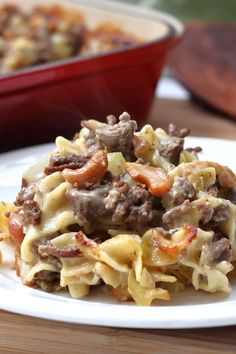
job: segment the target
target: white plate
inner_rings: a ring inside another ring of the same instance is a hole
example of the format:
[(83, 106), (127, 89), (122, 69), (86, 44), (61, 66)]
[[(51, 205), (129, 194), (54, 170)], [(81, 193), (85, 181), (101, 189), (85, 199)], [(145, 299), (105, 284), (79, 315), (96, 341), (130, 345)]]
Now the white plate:
[[(221, 294), (210, 294), (200, 291), (188, 290), (173, 295), (170, 302), (160, 302), (150, 307), (139, 307), (130, 303), (120, 304), (106, 294), (105, 290), (101, 288), (82, 300), (76, 300), (69, 298), (65, 293), (50, 294), (23, 286), (12, 268), (13, 255), (11, 245), (1, 245), (0, 246), (3, 251), (4, 262), (0, 269), (0, 308), (13, 312), (48, 319), (75, 323), (117, 327), (144, 328), (191, 328), (228, 325), (236, 325), (236, 279), (232, 279), (232, 293), (228, 296)], [(43, 154), (52, 149), (52, 145), (48, 144), (40, 146), (28, 148), (0, 155), (0, 199), (7, 201), (13, 201), (20, 187), (21, 175), (23, 171)], [(188, 146), (201, 146), (205, 149), (202, 158), (216, 161), (229, 166), (236, 172), (236, 162), (235, 158), (236, 142), (221, 140), (201, 138), (190, 138), (186, 141)]]
[(185, 89), (183, 85), (173, 78), (164, 76), (160, 80), (157, 87), (156, 91), (156, 95), (160, 98), (171, 98), (175, 99), (186, 100), (190, 99), (190, 93)]

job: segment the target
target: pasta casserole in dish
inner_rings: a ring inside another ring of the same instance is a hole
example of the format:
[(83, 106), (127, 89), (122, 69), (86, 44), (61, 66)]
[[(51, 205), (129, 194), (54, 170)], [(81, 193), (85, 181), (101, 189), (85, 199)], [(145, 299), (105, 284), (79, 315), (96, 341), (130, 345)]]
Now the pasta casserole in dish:
[(141, 43), (141, 39), (132, 34), (127, 33), (117, 26), (109, 22), (105, 22), (92, 29), (88, 27), (82, 11), (69, 9), (58, 5), (42, 5), (33, 7), (31, 10), (26, 11), (13, 4), (0, 6), (0, 73), (4, 74), (25, 68), (77, 56), (91, 55), (108, 51), (118, 48)]

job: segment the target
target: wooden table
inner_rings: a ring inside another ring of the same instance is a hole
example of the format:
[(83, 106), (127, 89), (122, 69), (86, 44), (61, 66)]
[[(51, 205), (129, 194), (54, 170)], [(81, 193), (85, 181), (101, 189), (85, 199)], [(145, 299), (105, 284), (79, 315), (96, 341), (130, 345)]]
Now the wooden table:
[[(179, 330), (144, 330), (118, 329), (70, 324), (44, 320), (0, 311), (0, 354), (10, 353), (21, 354), (41, 353), (56, 354), (71, 354), (75, 353), (84, 354), (106, 354), (110, 353), (121, 354), (155, 354), (175, 354), (179, 353), (196, 354), (217, 354), (236, 353), (236, 326), (232, 327), (203, 329)], [(169, 122), (174, 122), (181, 127), (191, 127), (193, 135), (218, 137), (229, 139), (236, 139), (236, 122), (227, 120), (219, 115), (207, 112), (190, 102), (171, 100), (160, 100), (159, 102), (155, 101), (150, 116), (149, 122), (156, 126), (166, 127)]]
[(162, 99), (158, 100), (155, 100), (153, 106), (150, 116), (149, 123), (156, 127), (160, 126), (166, 129), (171, 121), (179, 127), (187, 127), (191, 129), (191, 135), (198, 136), (202, 136), (229, 139), (236, 139), (236, 121), (230, 120), (219, 114), (213, 113), (190, 101), (167, 99)]

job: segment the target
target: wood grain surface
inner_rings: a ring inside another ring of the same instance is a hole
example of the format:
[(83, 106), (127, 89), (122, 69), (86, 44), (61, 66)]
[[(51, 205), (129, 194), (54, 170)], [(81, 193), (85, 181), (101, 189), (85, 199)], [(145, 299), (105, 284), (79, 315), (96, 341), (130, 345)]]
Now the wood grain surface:
[[(21, 354), (38, 354), (42, 353), (55, 354), (108, 354), (112, 353), (119, 354), (175, 354), (179, 353), (194, 354), (236, 354), (236, 326), (232, 327), (201, 329), (175, 330), (143, 330), (119, 329), (62, 323), (29, 317), (6, 312), (0, 310), (0, 354), (10, 353)], [(150, 116), (149, 122), (155, 126), (166, 127), (170, 121), (181, 127), (191, 127), (193, 135), (217, 137), (228, 139), (236, 139), (236, 123), (230, 121), (221, 116), (210, 113), (188, 101), (166, 100), (155, 101)]]
[(189, 127), (191, 130), (191, 135), (229, 139), (236, 139), (236, 122), (227, 118), (224, 116), (206, 109), (202, 106), (196, 103), (189, 101), (170, 99), (156, 99), (153, 104), (149, 119), (149, 123), (156, 127), (159, 126), (165, 129), (167, 128), (169, 123), (175, 123), (179, 127)]

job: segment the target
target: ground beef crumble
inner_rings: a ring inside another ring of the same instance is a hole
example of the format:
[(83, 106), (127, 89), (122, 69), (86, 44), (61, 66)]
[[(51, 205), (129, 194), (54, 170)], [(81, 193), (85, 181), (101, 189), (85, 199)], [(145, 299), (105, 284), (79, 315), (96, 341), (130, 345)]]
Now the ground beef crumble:
[(213, 221), (217, 223), (222, 222), (226, 222), (229, 217), (231, 213), (231, 209), (229, 205), (223, 203), (214, 208), (214, 212), (212, 218)]
[(171, 123), (170, 125), (169, 123), (168, 130), (168, 134), (173, 137), (176, 137), (183, 138), (189, 135), (190, 134), (190, 130), (189, 128), (185, 128), (179, 129), (175, 124)]
[(22, 217), (23, 219), (23, 224), (26, 226), (31, 225), (29, 224), (35, 225), (39, 224), (41, 221), (41, 210), (38, 205), (36, 201), (32, 200), (34, 199), (35, 191), (35, 184), (33, 184), (27, 185), (27, 184), (26, 180), (22, 180), (22, 187), (16, 199), (15, 204), (16, 206), (20, 207), (23, 211)]
[(217, 224), (222, 222), (226, 222), (229, 217), (231, 213), (231, 209), (229, 205), (223, 203), (214, 208), (209, 204), (206, 204), (200, 208), (201, 214), (201, 224), (203, 227), (206, 226), (209, 228), (214, 228), (218, 225)]
[(230, 248), (230, 241), (226, 237), (222, 237), (222, 238), (218, 240), (213, 242), (211, 247), (212, 253), (212, 261), (216, 263), (218, 263), (222, 261), (225, 261), (230, 262), (232, 258), (232, 252)]
[(83, 223), (93, 223), (100, 218), (108, 214), (105, 208), (105, 201), (104, 201), (108, 194), (111, 188), (111, 185), (101, 185), (91, 189), (87, 190), (73, 188), (67, 191), (66, 194), (67, 197), (72, 204), (74, 211), (75, 215), (77, 215)]
[(148, 226), (150, 227), (153, 216), (153, 210), (156, 206), (156, 198), (154, 197), (147, 191), (143, 185), (134, 183), (134, 185), (130, 185), (121, 179), (120, 181), (96, 186), (88, 190), (81, 190), (74, 188), (67, 191), (66, 195), (68, 199), (72, 204), (74, 212), (78, 217), (82, 223), (88, 223), (93, 224), (102, 219), (110, 220), (111, 225), (126, 225), (125, 228), (143, 232)]
[(195, 187), (184, 178), (182, 177), (176, 177), (174, 181), (172, 189), (170, 190), (166, 196), (167, 200), (168, 198), (168, 203), (172, 208), (181, 204), (186, 200), (191, 200), (194, 198), (195, 194)]
[(189, 200), (185, 200), (182, 204), (171, 209), (164, 214), (162, 219), (163, 219), (164, 224), (170, 224), (176, 219), (186, 214), (192, 210), (192, 206), (190, 201)]
[(17, 206), (22, 206), (24, 202), (28, 200), (32, 200), (34, 198), (35, 192), (35, 184), (33, 184), (27, 185), (27, 184), (26, 180), (22, 180), (22, 187), (14, 203)]
[(162, 142), (162, 143), (159, 151), (161, 156), (168, 160), (171, 163), (175, 165), (177, 165), (179, 162), (181, 152), (183, 151), (184, 141), (183, 139), (176, 138), (171, 139), (166, 140), (166, 142)]
[(118, 124), (116, 122), (116, 118), (113, 116), (108, 116), (107, 118), (108, 124), (101, 123), (97, 126), (93, 126), (90, 121), (86, 121), (82, 122), (82, 126), (87, 128), (88, 130), (84, 136), (85, 144), (90, 154), (99, 149), (105, 149), (109, 152), (121, 152), (126, 159), (130, 159), (132, 153), (133, 147), (133, 141), (134, 133), (137, 128), (137, 124), (135, 120), (131, 120), (129, 113), (124, 113), (120, 115)]
[(32, 225), (36, 225), (40, 223), (41, 221), (41, 210), (38, 205), (34, 200), (25, 200), (23, 204), (23, 222), (25, 226), (32, 224)]
[(138, 230), (142, 230), (152, 221), (153, 215), (153, 209), (154, 197), (151, 196), (149, 192), (145, 189), (143, 185), (138, 184), (131, 187), (130, 188), (129, 184), (123, 181), (119, 181), (109, 193), (106, 199), (106, 203), (105, 208), (112, 213), (112, 221), (116, 224), (120, 224), (124, 223), (131, 224), (133, 228)]

